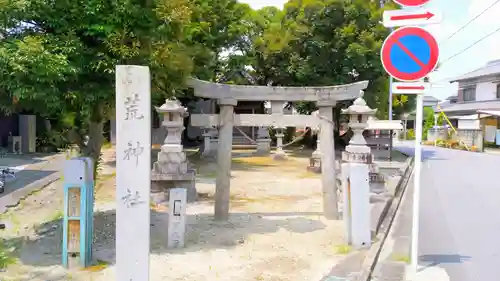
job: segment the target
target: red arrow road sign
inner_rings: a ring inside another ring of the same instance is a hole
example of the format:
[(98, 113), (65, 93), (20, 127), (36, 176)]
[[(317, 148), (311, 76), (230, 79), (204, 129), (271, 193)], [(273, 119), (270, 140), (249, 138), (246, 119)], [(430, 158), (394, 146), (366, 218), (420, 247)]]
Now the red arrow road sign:
[(436, 24), (442, 22), (442, 14), (438, 11), (427, 9), (413, 9), (409, 11), (409, 9), (403, 9), (401, 10), (392, 10), (384, 11), (383, 16), (383, 25), (386, 27), (411, 26), (419, 26), (431, 24)]
[(402, 15), (396, 16), (392, 16), (391, 15), (390, 20), (397, 21), (402, 20), (421, 19), (430, 19), (436, 15), (431, 12), (427, 11), (426, 13), (414, 14)]
[(402, 6), (416, 7), (421, 6), (429, 2), (431, 0), (394, 0), (394, 2)]
[(401, 90), (423, 90), (426, 88), (423, 86), (396, 86), (396, 89)]
[(421, 82), (393, 82), (392, 87), (392, 92), (396, 94), (422, 94), (426, 92), (430, 89), (430, 85), (429, 83)]

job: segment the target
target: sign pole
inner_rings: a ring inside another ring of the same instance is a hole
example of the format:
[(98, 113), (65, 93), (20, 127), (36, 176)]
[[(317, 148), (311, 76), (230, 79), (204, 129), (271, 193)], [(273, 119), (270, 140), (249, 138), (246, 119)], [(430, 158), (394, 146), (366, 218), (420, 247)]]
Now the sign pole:
[[(406, 279), (412, 280), (416, 278), (419, 259), (419, 230), (420, 208), (420, 196), (422, 157), (423, 109), (423, 97), (428, 92), (430, 85), (421, 80), (429, 75), (436, 67), (439, 59), (439, 45), (432, 34), (418, 26), (441, 22), (440, 12), (428, 10), (430, 9), (410, 10), (402, 10), (384, 11), (383, 20), (384, 26), (389, 27), (403, 26), (388, 36), (382, 46), (381, 57), (383, 66), (391, 77), (400, 81), (391, 84), (390, 98), (392, 93), (411, 94), (417, 94), (416, 106), (415, 135), (415, 151), (414, 177), (412, 229), (411, 258), (411, 263), (408, 269)], [(432, 0), (392, 0), (397, 4), (408, 7), (421, 7)], [(392, 112), (392, 107), (389, 112)]]
[(410, 276), (415, 276), (417, 272), (419, 255), (418, 253), (419, 239), (419, 228), (420, 206), (420, 194), (421, 178), (422, 156), (422, 147), (421, 147), (423, 128), (423, 100), (424, 94), (418, 94), (416, 98), (416, 113), (415, 142), (414, 175), (413, 205), (412, 228), (411, 258), (410, 271)]

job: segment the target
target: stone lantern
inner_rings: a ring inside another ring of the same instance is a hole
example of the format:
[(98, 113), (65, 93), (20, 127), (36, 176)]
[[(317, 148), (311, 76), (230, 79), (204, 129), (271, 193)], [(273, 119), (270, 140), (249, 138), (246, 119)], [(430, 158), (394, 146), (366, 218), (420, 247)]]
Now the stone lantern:
[(162, 106), (156, 107), (156, 111), (163, 116), (163, 121), (161, 125), (166, 129), (167, 134), (158, 156), (157, 161), (153, 164), (152, 177), (152, 185), (151, 189), (152, 193), (159, 193), (166, 197), (159, 196), (160, 201), (168, 198), (169, 189), (174, 188), (187, 188), (187, 198), (188, 202), (196, 201), (197, 195), (195, 185), (195, 170), (189, 168), (189, 164), (181, 142), (184, 129), (184, 118), (188, 116), (187, 109), (177, 100), (168, 100), (168, 98)]
[[(318, 127), (312, 128), (312, 133), (317, 136), (316, 144), (316, 148), (314, 152), (312, 154), (310, 158), (310, 162), (308, 167), (307, 168), (308, 171), (316, 173), (321, 173), (321, 161), (320, 140), (320, 125), (316, 126)], [(315, 111), (311, 113), (319, 119), (319, 111)]]
[(369, 108), (362, 97), (363, 93), (361, 90), (361, 94), (350, 107), (342, 110), (342, 113), (349, 115), (349, 127), (353, 130), (353, 135), (342, 156), (342, 160), (348, 162), (355, 162), (368, 164), (372, 163), (371, 149), (367, 145), (366, 141), (363, 135), (364, 130), (368, 127), (368, 117), (375, 115), (376, 110)]
[(349, 115), (349, 127), (353, 130), (353, 135), (348, 145), (342, 155), (341, 175), (343, 204), (343, 217), (346, 227), (346, 234), (347, 242), (358, 249), (371, 246), (370, 203), (370, 187), (369, 180), (370, 168), (372, 161), (371, 151), (366, 142), (363, 136), (363, 132), (368, 126), (367, 122), (369, 117), (374, 115), (376, 111), (367, 106), (361, 94), (349, 108), (342, 110), (342, 113)]

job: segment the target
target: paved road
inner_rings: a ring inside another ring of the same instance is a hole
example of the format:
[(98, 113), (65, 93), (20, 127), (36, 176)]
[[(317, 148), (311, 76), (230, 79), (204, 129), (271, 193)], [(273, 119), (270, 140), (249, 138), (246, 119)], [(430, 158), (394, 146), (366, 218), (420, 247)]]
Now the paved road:
[[(443, 269), (451, 281), (467, 281), (500, 280), (500, 155), (492, 155), (424, 146), (421, 184), (420, 237), (419, 253), (420, 257), (420, 265), (427, 266), (432, 270)], [(413, 153), (413, 147), (409, 144), (399, 145), (399, 150)], [(434, 280), (440, 281), (445, 279)]]
[(26, 197), (31, 193), (39, 189), (60, 178), (60, 172), (64, 166), (65, 154), (57, 154), (57, 155), (42, 157), (35, 157), (32, 159), (28, 156), (20, 156), (17, 158), (0, 158), (0, 167), (9, 167), (17, 170), (15, 174), (15, 178), (9, 178), (5, 187), (5, 192), (0, 194), (0, 214), (4, 213), (8, 208), (17, 205), (19, 201)]

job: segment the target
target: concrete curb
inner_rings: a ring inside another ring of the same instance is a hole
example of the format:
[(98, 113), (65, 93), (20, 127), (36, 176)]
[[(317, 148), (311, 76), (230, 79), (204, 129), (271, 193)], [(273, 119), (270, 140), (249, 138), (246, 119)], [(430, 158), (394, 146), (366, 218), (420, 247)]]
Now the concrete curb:
[(400, 205), (413, 169), (414, 159), (411, 155), (408, 159), (404, 168), (399, 171), (403, 174), (402, 175), (396, 187), (396, 195), (393, 199), (389, 200), (386, 209), (380, 219), (379, 224), (377, 227), (377, 232), (372, 245), (368, 251), (364, 260), (361, 274), (354, 281), (369, 281), (377, 263), (381, 251), (395, 218)]

